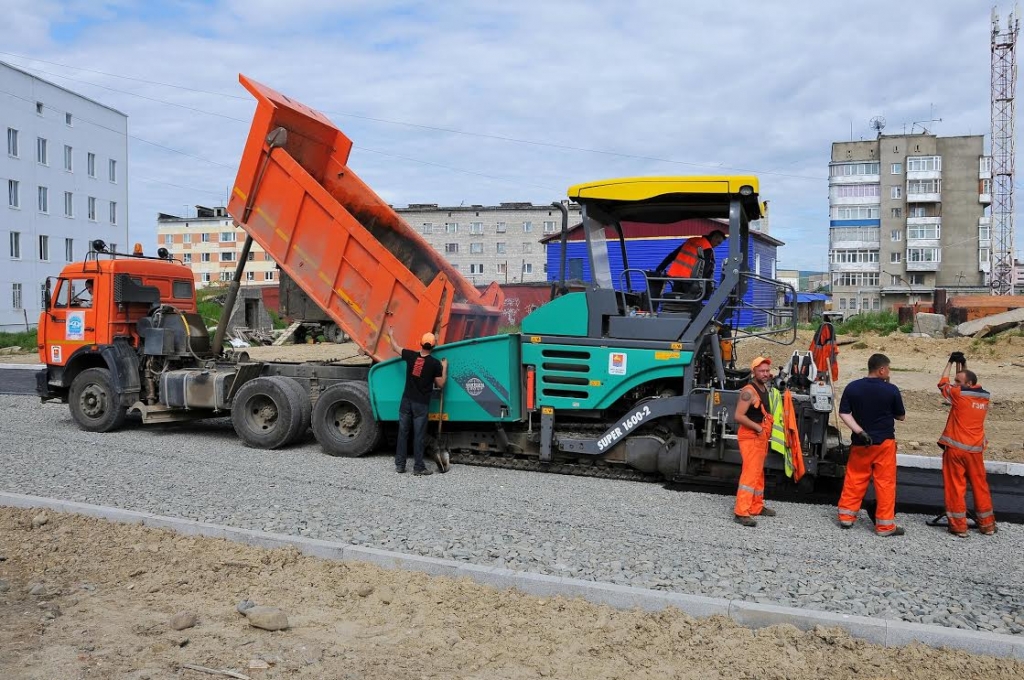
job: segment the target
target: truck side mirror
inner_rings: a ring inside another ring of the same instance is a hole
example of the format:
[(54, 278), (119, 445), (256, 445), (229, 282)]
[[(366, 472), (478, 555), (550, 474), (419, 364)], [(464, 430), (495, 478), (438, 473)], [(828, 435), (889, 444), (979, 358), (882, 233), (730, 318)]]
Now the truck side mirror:
[(48, 276), (45, 282), (44, 305), (44, 311), (48, 312), (51, 308), (52, 286), (52, 278)]

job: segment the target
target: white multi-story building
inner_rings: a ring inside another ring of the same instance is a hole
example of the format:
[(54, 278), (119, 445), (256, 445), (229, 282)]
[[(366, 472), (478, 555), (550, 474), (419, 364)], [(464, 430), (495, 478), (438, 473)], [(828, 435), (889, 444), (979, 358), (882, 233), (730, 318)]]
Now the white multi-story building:
[[(233, 278), (246, 236), (245, 232), (236, 225), (225, 207), (212, 207), (196, 206), (196, 216), (182, 217), (160, 213), (157, 220), (158, 247), (166, 247), (173, 257), (182, 261), (193, 270), (196, 289), (214, 285), (228, 283)], [(276, 262), (254, 241), (250, 250), (242, 285), (265, 285), (277, 283)]]
[[(499, 283), (542, 282), (547, 280), (545, 244), (539, 240), (561, 231), (561, 211), (553, 206), (535, 206), (531, 203), (502, 203), (498, 206), (474, 206), (440, 207), (436, 204), (412, 204), (405, 208), (395, 208), (396, 212), (469, 280), (479, 286), (495, 281)], [(579, 205), (569, 204), (569, 226), (575, 225), (581, 220)]]
[(18, 331), (37, 324), (47, 277), (56, 276), (66, 263), (84, 258), (93, 239), (101, 239), (119, 249), (128, 249), (127, 115), (0, 61), (0, 126), (6, 137), (6, 153), (0, 153), (0, 182), (5, 186), (7, 200), (0, 238), (0, 331)]
[(895, 304), (930, 301), (936, 288), (965, 293), (984, 292), (990, 266), (991, 218), (986, 210), (991, 202), (991, 159), (983, 155), (983, 136), (940, 137), (930, 134), (912, 135), (881, 135), (876, 140), (833, 143), (829, 185), (830, 207), (830, 269), (833, 310), (851, 314), (890, 308)]

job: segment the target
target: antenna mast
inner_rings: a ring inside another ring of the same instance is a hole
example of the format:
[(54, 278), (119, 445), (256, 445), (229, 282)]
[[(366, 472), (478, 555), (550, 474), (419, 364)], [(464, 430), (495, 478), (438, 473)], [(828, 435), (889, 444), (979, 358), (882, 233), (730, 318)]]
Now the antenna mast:
[(1001, 27), (998, 15), (993, 7), (991, 42), (991, 143), (993, 192), (992, 212), (991, 287), (993, 295), (1009, 295), (1013, 294), (1014, 276), (1014, 191), (1015, 161), (1014, 101), (1017, 72), (1015, 47), (1019, 30), (1018, 11), (1009, 14), (1005, 29)]

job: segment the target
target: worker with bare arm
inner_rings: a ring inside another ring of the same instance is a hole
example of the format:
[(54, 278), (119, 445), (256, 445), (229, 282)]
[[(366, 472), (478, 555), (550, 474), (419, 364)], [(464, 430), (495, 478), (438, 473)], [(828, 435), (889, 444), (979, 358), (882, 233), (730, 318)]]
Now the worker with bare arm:
[(771, 360), (760, 356), (752, 361), (750, 383), (741, 389), (734, 413), (734, 419), (739, 426), (737, 435), (742, 461), (741, 473), (734, 508), (734, 521), (748, 527), (756, 527), (755, 516), (775, 516), (777, 512), (764, 506), (764, 466), (768, 451), (773, 424), (773, 418), (768, 406), (768, 397), (771, 379)]
[(868, 376), (849, 383), (844, 390), (839, 407), (839, 416), (852, 431), (850, 453), (838, 508), (839, 523), (844, 529), (854, 526), (869, 483), (873, 480), (877, 501), (875, 517), (875, 528), (877, 536), (900, 536), (906, 533), (895, 521), (895, 501), (897, 468), (895, 430), (895, 420), (904, 420), (906, 413), (899, 388), (889, 383), (890, 359), (882, 354), (872, 354), (868, 361)]
[[(979, 385), (977, 375), (966, 368), (966, 360), (962, 352), (953, 352), (939, 380), (938, 389), (951, 405), (946, 425), (937, 444), (944, 450), (942, 466), (946, 512), (949, 532), (959, 537), (967, 537), (966, 499), (967, 483), (970, 483), (973, 494), (978, 530), (988, 536), (997, 532), (991, 495), (987, 479), (983, 454), (987, 445), (984, 427), (990, 404), (990, 394)], [(953, 383), (950, 382), (949, 373), (956, 367)]]
[(436, 340), (434, 334), (428, 332), (422, 335), (419, 351), (401, 348), (394, 339), (392, 327), (388, 326), (388, 337), (392, 350), (406, 362), (406, 380), (399, 411), (399, 429), (395, 460), (396, 472), (405, 473), (410, 430), (413, 437), (414, 475), (423, 476), (433, 474), (425, 467), (424, 456), (429, 407), (433, 387), (443, 388), (447, 378), (447, 359), (437, 360), (432, 354)]

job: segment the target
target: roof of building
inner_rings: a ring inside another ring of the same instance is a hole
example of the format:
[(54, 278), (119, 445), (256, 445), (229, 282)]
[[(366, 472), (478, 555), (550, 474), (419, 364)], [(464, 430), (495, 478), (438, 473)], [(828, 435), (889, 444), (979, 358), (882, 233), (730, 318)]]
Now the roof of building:
[(69, 93), (75, 96), (109, 110), (126, 118), (129, 116), (121, 111), (110, 106), (62, 86), (40, 77), (32, 73), (7, 62), (0, 61), (0, 65), (4, 66), (24, 74), (34, 79)]

